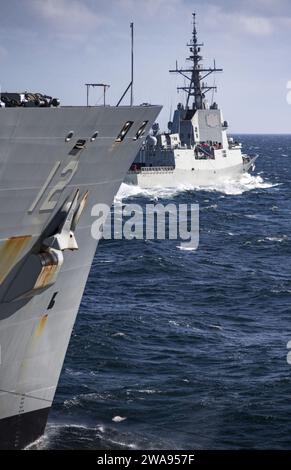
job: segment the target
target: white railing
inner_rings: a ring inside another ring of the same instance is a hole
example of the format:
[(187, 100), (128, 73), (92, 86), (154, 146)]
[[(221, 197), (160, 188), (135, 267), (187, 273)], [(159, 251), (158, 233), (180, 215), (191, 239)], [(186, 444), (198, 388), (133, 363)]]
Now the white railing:
[(135, 169), (132, 169), (127, 172), (130, 174), (144, 173), (155, 172), (171, 172), (173, 171), (175, 167), (173, 166), (158, 166), (154, 167), (143, 167)]

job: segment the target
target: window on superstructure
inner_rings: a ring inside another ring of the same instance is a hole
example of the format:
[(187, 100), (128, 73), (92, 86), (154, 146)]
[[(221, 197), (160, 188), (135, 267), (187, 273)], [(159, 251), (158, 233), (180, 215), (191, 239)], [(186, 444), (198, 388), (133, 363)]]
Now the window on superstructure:
[(98, 134), (98, 131), (94, 132), (94, 134), (92, 136), (90, 140), (91, 140), (91, 142), (95, 141), (98, 136), (99, 132)]
[(74, 156), (78, 154), (79, 152), (85, 148), (86, 140), (84, 139), (79, 139), (76, 143), (75, 145), (69, 153), (69, 155), (73, 155)]
[(74, 131), (70, 131), (67, 135), (65, 139), (67, 143), (68, 142), (72, 139), (72, 138), (74, 134)]
[(134, 140), (137, 140), (144, 135), (146, 127), (148, 123), (148, 121), (143, 121), (142, 125), (141, 126), (138, 130), (134, 138)]
[(122, 142), (125, 138), (127, 134), (132, 126), (134, 122), (132, 121), (127, 121), (118, 135), (116, 139), (116, 142)]

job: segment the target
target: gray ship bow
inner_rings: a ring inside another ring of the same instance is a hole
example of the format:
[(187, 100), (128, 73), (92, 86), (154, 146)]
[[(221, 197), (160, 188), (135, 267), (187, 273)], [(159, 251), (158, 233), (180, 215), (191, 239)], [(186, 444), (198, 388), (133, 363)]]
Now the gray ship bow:
[(151, 105), (132, 107), (0, 107), (0, 342), (1, 354), (0, 377), (0, 449), (22, 449), (43, 434), (83, 292), (98, 242), (91, 236), (92, 208), (96, 203), (111, 205), (122, 181), (141, 145), (144, 133), (148, 133), (161, 108)]

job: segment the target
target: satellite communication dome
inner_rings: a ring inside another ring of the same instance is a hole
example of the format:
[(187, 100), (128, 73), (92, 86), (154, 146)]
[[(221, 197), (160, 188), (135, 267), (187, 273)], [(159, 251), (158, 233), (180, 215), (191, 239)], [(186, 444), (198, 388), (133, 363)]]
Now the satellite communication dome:
[(152, 127), (152, 128), (154, 135), (158, 133), (159, 129), (159, 125), (158, 123), (154, 123)]

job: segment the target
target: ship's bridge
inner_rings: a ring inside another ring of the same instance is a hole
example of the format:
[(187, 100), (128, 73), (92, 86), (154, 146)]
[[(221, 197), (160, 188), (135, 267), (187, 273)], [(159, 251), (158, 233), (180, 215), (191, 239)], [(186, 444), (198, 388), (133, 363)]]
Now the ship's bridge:
[(171, 134), (178, 134), (180, 138), (181, 147), (192, 148), (196, 143), (209, 142), (216, 142), (223, 146), (227, 144), (227, 138), (226, 134), (227, 124), (223, 119), (222, 112), (217, 107), (208, 109), (190, 110), (186, 110), (181, 106), (178, 107), (174, 114), (173, 123), (171, 127)]

